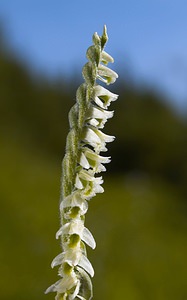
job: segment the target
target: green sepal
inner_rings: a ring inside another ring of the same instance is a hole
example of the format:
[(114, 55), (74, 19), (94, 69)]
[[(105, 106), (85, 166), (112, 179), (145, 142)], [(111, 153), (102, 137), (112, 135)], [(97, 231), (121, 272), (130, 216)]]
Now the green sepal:
[(68, 153), (66, 153), (63, 160), (62, 165), (62, 199), (69, 195), (71, 192), (72, 188), (72, 184), (69, 180), (69, 176), (70, 172), (69, 163), (70, 159), (69, 158), (70, 154)]
[(83, 76), (85, 80), (88, 85), (94, 86), (96, 78), (96, 67), (90, 62), (89, 62), (85, 64), (82, 71)]
[(78, 105), (78, 125), (81, 130), (83, 126), (85, 121), (85, 115), (87, 110), (88, 102), (87, 92), (87, 88), (86, 84), (82, 84), (78, 89), (76, 93), (76, 97)]
[(75, 177), (75, 167), (76, 161), (75, 159), (70, 152), (67, 152), (64, 157), (62, 165), (62, 198), (64, 198), (68, 196), (72, 191), (74, 187)]
[(71, 151), (73, 156), (75, 156), (74, 159), (78, 158), (77, 157), (78, 148), (79, 136), (77, 130), (74, 128), (73, 127), (69, 133), (68, 132), (66, 143), (66, 152), (67, 152)]
[(108, 40), (107, 30), (106, 25), (104, 25), (102, 37), (101, 35), (101, 45), (102, 51), (104, 47)]
[(100, 47), (101, 43), (101, 40), (98, 34), (97, 33), (96, 31), (93, 35), (92, 40), (95, 45), (99, 45)]
[(89, 47), (86, 54), (88, 61), (89, 59), (92, 63), (97, 65), (97, 67), (100, 61), (101, 47), (97, 45), (93, 45)]
[(74, 127), (77, 127), (78, 109), (78, 107), (76, 103), (70, 110), (68, 115), (70, 127), (70, 129)]

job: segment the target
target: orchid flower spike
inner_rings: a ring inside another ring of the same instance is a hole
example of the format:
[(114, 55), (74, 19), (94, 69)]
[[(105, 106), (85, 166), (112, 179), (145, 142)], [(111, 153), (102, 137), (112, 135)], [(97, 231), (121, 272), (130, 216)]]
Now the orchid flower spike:
[(60, 207), (61, 226), (56, 235), (56, 239), (60, 238), (62, 247), (62, 252), (53, 259), (51, 267), (59, 266), (58, 272), (60, 279), (46, 290), (46, 293), (51, 292), (57, 292), (55, 300), (73, 300), (75, 299), (88, 300), (92, 299), (92, 285), (90, 277), (94, 277), (94, 270), (90, 262), (87, 257), (85, 243), (93, 249), (97, 246), (91, 233), (85, 226), (85, 215), (88, 209), (88, 202), (98, 193), (103, 193), (104, 190), (102, 186), (103, 180), (101, 176), (96, 176), (96, 174), (106, 170), (104, 164), (111, 162), (109, 157), (105, 157), (99, 154), (103, 151), (107, 151), (106, 143), (114, 141), (114, 136), (107, 135), (101, 131), (108, 119), (113, 116), (113, 111), (108, 111), (109, 104), (119, 97), (102, 86), (98, 84), (99, 80), (108, 85), (115, 82), (118, 77), (117, 73), (106, 66), (114, 61), (112, 57), (103, 50), (108, 39), (106, 27), (105, 26), (101, 37), (96, 32), (93, 36), (93, 45), (89, 47), (86, 54), (88, 61), (83, 68), (82, 74), (85, 81), (78, 89), (76, 95), (76, 102), (69, 112), (69, 117), (70, 131), (67, 137), (66, 146), (66, 153), (63, 160), (62, 181), (62, 187)]

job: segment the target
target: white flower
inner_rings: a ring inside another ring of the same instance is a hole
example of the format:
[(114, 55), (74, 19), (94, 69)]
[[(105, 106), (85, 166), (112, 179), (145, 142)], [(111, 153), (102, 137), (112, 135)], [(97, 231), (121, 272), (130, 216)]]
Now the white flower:
[(83, 141), (84, 141), (93, 147), (96, 148), (96, 147), (101, 145), (101, 141), (98, 135), (89, 127), (85, 127), (83, 131)]
[(110, 105), (111, 101), (113, 101), (117, 100), (118, 96), (118, 95), (111, 92), (103, 87), (99, 85), (96, 85), (94, 88), (93, 100), (94, 100), (96, 104), (102, 108), (106, 108)]
[(118, 77), (118, 74), (109, 68), (101, 64), (99, 64), (98, 69), (98, 73), (97, 78), (102, 81), (108, 85), (115, 82)]
[[(90, 274), (91, 277), (95, 276), (94, 275), (94, 271), (92, 266), (90, 262), (87, 258), (83, 253), (81, 249), (80, 248), (78, 249), (69, 249), (66, 251), (60, 254), (56, 257), (54, 259), (51, 264), (52, 268), (55, 266), (59, 265), (63, 265), (63, 263), (67, 263), (72, 267), (74, 267), (78, 265), (81, 267)], [(63, 273), (63, 270), (61, 276), (63, 276), (67, 275)]]
[(113, 57), (108, 54), (108, 53), (103, 50), (101, 53), (101, 62), (105, 64), (108, 64), (109, 62), (113, 63), (114, 61)]
[(84, 225), (82, 221), (83, 220), (76, 220), (65, 224), (57, 231), (56, 236), (57, 240), (63, 233), (63, 235), (70, 234), (68, 235), (76, 234), (79, 236), (82, 241), (83, 241), (93, 249), (96, 247), (96, 244), (94, 239), (91, 233)]
[(83, 190), (84, 186), (81, 180), (80, 179), (79, 174), (78, 176), (78, 172), (76, 175), (75, 186), (76, 188), (81, 190), (82, 188)]
[(84, 147), (83, 150), (85, 154), (86, 157), (93, 161), (96, 161), (98, 163), (108, 163), (112, 160), (111, 159), (110, 157), (104, 157), (95, 153), (94, 151), (86, 147)]
[(79, 162), (82, 167), (86, 169), (88, 169), (92, 168), (95, 173), (100, 173), (98, 172), (106, 171), (106, 168), (102, 165), (110, 162), (110, 157), (104, 157), (97, 154), (92, 150), (86, 147), (83, 147), (81, 153)]
[(116, 138), (113, 136), (107, 135), (102, 132), (99, 130), (95, 128), (85, 127), (83, 131), (83, 141), (87, 142), (88, 144), (92, 146), (97, 153), (101, 151), (107, 151), (107, 148), (105, 147), (107, 142), (111, 142)]
[(87, 114), (87, 119), (88, 119), (87, 123), (98, 128), (103, 128), (108, 119), (113, 117), (114, 112), (112, 111), (108, 111), (101, 108), (98, 108), (92, 105), (89, 110)]
[(78, 281), (77, 277), (74, 271), (73, 270), (69, 276), (66, 276), (59, 280), (54, 284), (49, 287), (46, 291), (45, 293), (54, 292), (62, 293), (62, 294), (66, 292), (66, 291), (71, 289), (72, 288), (77, 285)]
[(88, 181), (85, 188), (82, 190), (81, 191), (82, 197), (86, 199), (87, 200), (89, 200), (95, 196), (96, 196), (97, 193), (103, 193), (104, 191), (103, 187), (99, 184), (103, 183), (103, 180), (101, 183), (100, 178), (101, 177), (97, 178), (96, 179), (94, 182), (90, 181), (90, 182)]
[(84, 255), (82, 255), (79, 261), (78, 265), (84, 269), (88, 274), (90, 274), (91, 277), (95, 276), (94, 275), (94, 270), (90, 262), (86, 256)]
[[(82, 150), (85, 152), (81, 152), (81, 158), (83, 159), (80, 159), (80, 164), (83, 168), (87, 169), (89, 169), (92, 168), (96, 174), (97, 173), (98, 173), (106, 171), (106, 170), (105, 166), (102, 165), (99, 159), (98, 160), (99, 155), (94, 152), (92, 152), (96, 155), (91, 157), (93, 158), (92, 159), (87, 157), (86, 156), (85, 154), (86, 150)], [(87, 168), (87, 165), (89, 165), (89, 167)], [(91, 151), (93, 150), (88, 149)], [(85, 162), (86, 160), (86, 164)], [(89, 153), (88, 154), (89, 156)]]
[(91, 170), (87, 170), (81, 169), (77, 174), (78, 177), (84, 181), (94, 181), (95, 179), (94, 174)]
[(80, 215), (84, 215), (87, 212), (88, 208), (88, 204), (86, 200), (82, 198), (79, 191), (76, 191), (74, 192), (68, 196), (61, 202), (60, 206), (60, 210), (61, 212), (64, 208), (71, 207), (79, 207), (80, 211)]
[(88, 200), (92, 197), (96, 195), (96, 193), (103, 193), (104, 191), (104, 190), (101, 186), (101, 185), (103, 182), (103, 181), (102, 177), (95, 177), (94, 175), (94, 171), (89, 170), (89, 171), (82, 169), (78, 174), (77, 172), (76, 178), (75, 187), (81, 190), (81, 193), (82, 197)]
[[(99, 128), (98, 126), (99, 126), (100, 122), (97, 120), (93, 118), (88, 120), (87, 122), (90, 125), (95, 127), (98, 127)], [(101, 127), (100, 128), (101, 128)]]

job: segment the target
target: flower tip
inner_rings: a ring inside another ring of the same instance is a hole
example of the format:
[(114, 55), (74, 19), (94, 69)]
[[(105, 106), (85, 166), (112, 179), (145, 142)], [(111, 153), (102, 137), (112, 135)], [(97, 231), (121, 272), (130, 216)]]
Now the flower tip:
[(99, 45), (100, 43), (100, 38), (97, 32), (96, 31), (93, 35), (92, 40), (95, 45)]
[(107, 35), (107, 28), (106, 23), (103, 27), (103, 34), (106, 35)]
[(50, 288), (47, 288), (44, 293), (44, 294), (48, 294), (49, 293), (48, 289)]
[(56, 284), (53, 284), (45, 290), (44, 294), (47, 294), (54, 291), (55, 285)]
[(107, 29), (106, 25), (104, 25), (103, 29), (103, 33), (101, 37), (101, 45), (102, 51), (105, 45), (108, 40)]

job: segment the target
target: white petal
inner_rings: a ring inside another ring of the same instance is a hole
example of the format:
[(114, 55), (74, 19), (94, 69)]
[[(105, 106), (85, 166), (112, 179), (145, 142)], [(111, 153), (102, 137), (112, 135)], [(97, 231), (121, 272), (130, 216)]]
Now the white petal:
[(72, 206), (72, 203), (73, 193), (69, 195), (61, 201), (60, 206), (60, 210), (61, 212), (64, 208)]
[(45, 294), (49, 293), (50, 292), (56, 292), (57, 290), (57, 288), (60, 283), (62, 279), (59, 280), (55, 283), (51, 285), (51, 286), (46, 289)]
[(78, 294), (80, 289), (80, 281), (78, 280), (76, 287), (72, 295), (71, 293), (69, 296), (69, 300), (74, 300), (77, 296), (78, 298)]
[(81, 183), (78, 173), (76, 176), (75, 187), (78, 189), (83, 189), (84, 185), (83, 187), (82, 181)]
[(105, 166), (101, 164), (99, 164), (95, 169), (96, 173), (105, 172), (106, 170)]
[(56, 235), (56, 239), (58, 239), (60, 235), (61, 236), (63, 234), (68, 234), (69, 228), (69, 224), (71, 223), (67, 223), (62, 226), (61, 227), (57, 232)]
[(92, 106), (88, 112), (87, 117), (88, 115), (88, 118), (102, 119), (106, 119), (114, 117), (113, 116), (114, 111), (113, 113), (113, 111), (109, 111), (98, 108), (97, 108), (94, 106)]
[(104, 191), (103, 187), (99, 185), (98, 184), (95, 188), (95, 193), (103, 193)]
[[(94, 95), (93, 99), (96, 103), (98, 105), (103, 108), (107, 108), (110, 104), (111, 101), (113, 101), (117, 100), (118, 96), (118, 95), (111, 92), (105, 88), (99, 85), (96, 85), (94, 88)], [(101, 99), (99, 98), (100, 96), (101, 98)]]
[(99, 130), (95, 128), (90, 129), (92, 128), (86, 127), (84, 133), (84, 141), (88, 142), (93, 148), (94, 146), (95, 151), (98, 152), (103, 151), (107, 151), (107, 147), (106, 149), (105, 144), (107, 142), (112, 142), (115, 138), (114, 136), (110, 136), (103, 133)]
[(93, 126), (97, 127), (99, 124), (99, 122), (95, 119), (93, 118), (89, 120), (88, 119), (87, 123)]
[(103, 103), (104, 102), (100, 100), (99, 97), (95, 96), (94, 99), (95, 102), (99, 107), (104, 108), (105, 107)]
[(61, 281), (58, 285), (57, 287), (56, 285), (56, 291), (59, 293), (63, 293), (67, 291), (68, 290), (69, 290), (75, 286), (76, 286), (78, 280), (75, 274), (71, 274), (71, 277), (70, 275), (66, 276), (65, 277), (61, 279)]
[(92, 299), (93, 295), (92, 289), (92, 285), (91, 280), (89, 276), (85, 270), (80, 267), (77, 266), (76, 268), (79, 273), (80, 273), (81, 277), (80, 281), (82, 286), (81, 290), (78, 296), (79, 296), (79, 300), (80, 299), (86, 300), (83, 298), (86, 297), (86, 299)]
[(80, 161), (79, 162), (82, 167), (86, 169), (89, 169), (90, 166), (83, 152), (82, 152), (80, 156)]
[(51, 264), (51, 268), (53, 268), (58, 265), (62, 264), (62, 262), (64, 257), (64, 253), (65, 252), (61, 253), (54, 258)]
[(79, 295), (77, 295), (77, 299), (78, 298), (82, 300), (87, 300), (85, 298)]
[(107, 135), (102, 132), (102, 131), (95, 129), (92, 130), (99, 136), (99, 137), (101, 141), (106, 142), (110, 142), (114, 141), (115, 137), (113, 136)]
[(88, 118), (92, 118), (101, 119), (105, 118), (105, 116), (104, 111), (101, 110), (93, 106), (92, 106), (88, 112), (87, 115)]
[(57, 239), (59, 235), (64, 234), (64, 235), (66, 234), (70, 234), (70, 235), (74, 234), (78, 234), (80, 237), (84, 228), (84, 225), (82, 220), (75, 220), (77, 221), (72, 221), (63, 225), (59, 230), (56, 235)]
[(103, 179), (101, 175), (100, 177), (95, 177), (95, 183), (98, 184), (102, 184), (103, 183)]
[(56, 239), (60, 238), (58, 237), (62, 235), (62, 231), (63, 231), (62, 227), (57, 231), (56, 235)]
[(90, 144), (91, 145), (97, 145), (99, 142), (100, 144), (100, 140), (97, 134), (90, 128), (89, 127), (85, 127), (84, 132), (84, 140)]
[(90, 274), (91, 277), (95, 276), (94, 275), (94, 270), (90, 262), (86, 256), (82, 255), (78, 264), (79, 266), (83, 268), (86, 272)]
[(102, 164), (102, 163), (106, 163), (110, 162), (110, 157), (103, 157), (97, 154), (93, 151), (85, 147), (85, 154), (89, 161), (90, 165), (90, 167), (92, 167), (94, 172), (97, 173), (104, 171), (106, 171), (106, 169)]
[(108, 119), (113, 117), (114, 113), (114, 111), (109, 111), (105, 110), (104, 113), (106, 118)]
[(71, 266), (76, 266), (78, 263), (82, 255), (82, 251), (81, 250), (76, 248), (77, 249), (69, 249), (65, 252), (64, 261), (66, 262)]
[(92, 173), (86, 170), (81, 170), (79, 173), (79, 177), (84, 180), (87, 181), (94, 181), (95, 180), (93, 171)]
[(97, 177), (95, 181), (94, 188), (94, 192), (97, 193), (103, 193), (104, 191), (103, 187), (99, 184), (102, 184), (103, 182), (102, 177)]
[(92, 181), (87, 182), (87, 184), (85, 188), (81, 191), (83, 198), (86, 198), (84, 199), (89, 200), (97, 194), (95, 193), (101, 193), (105, 190), (99, 185), (103, 183), (102, 177), (96, 177), (95, 176), (94, 181), (90, 182)]
[(96, 85), (94, 88), (95, 97), (96, 96), (107, 96), (116, 100), (118, 97), (118, 95), (111, 92), (107, 89), (100, 85)]
[(65, 198), (61, 203), (60, 205), (60, 209), (62, 212), (63, 208), (70, 207), (79, 207), (81, 211), (81, 214), (85, 214), (88, 209), (88, 204), (86, 200), (82, 198), (79, 191), (76, 191), (74, 192), (70, 195)]
[(107, 52), (103, 51), (101, 53), (101, 61), (106, 64), (109, 62), (113, 63), (114, 61), (113, 57), (108, 54)]
[(95, 249), (96, 245), (95, 239), (94, 238), (90, 231), (85, 227), (84, 227), (81, 238), (85, 243), (93, 249)]
[(105, 66), (100, 64), (98, 68), (98, 79), (99, 79), (106, 83), (107, 84), (114, 83), (118, 77), (118, 74), (109, 68)]
[(70, 228), (68, 233), (71, 235), (72, 234), (76, 234), (80, 236), (81, 237), (84, 227), (83, 221), (81, 220), (78, 220), (74, 221), (70, 222), (72, 223), (68, 223), (70, 224), (69, 228)]
[(97, 162), (98, 163), (109, 163), (111, 161), (110, 157), (104, 157), (97, 154), (95, 152), (90, 149), (86, 147), (85, 146), (85, 150), (84, 152), (87, 158)]
[(107, 157), (99, 156), (99, 162), (104, 163), (109, 163), (111, 161), (111, 157)]

